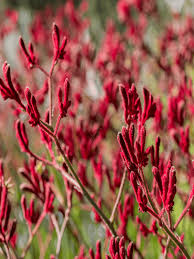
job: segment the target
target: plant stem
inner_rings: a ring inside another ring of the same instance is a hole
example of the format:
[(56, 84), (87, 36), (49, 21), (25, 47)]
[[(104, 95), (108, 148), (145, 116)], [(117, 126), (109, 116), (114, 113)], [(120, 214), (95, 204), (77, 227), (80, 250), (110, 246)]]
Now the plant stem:
[(59, 115), (57, 120), (54, 132), (55, 137), (56, 136), (60, 123), (61, 119), (61, 115)]
[(66, 227), (67, 223), (69, 219), (70, 214), (72, 205), (72, 202), (69, 202), (67, 209), (65, 211), (65, 215), (63, 223), (60, 231), (58, 237), (56, 252), (56, 259), (59, 257), (61, 246), (62, 239), (64, 231)]
[(105, 224), (108, 228), (112, 234), (112, 235), (116, 237), (117, 235), (117, 234), (112, 224), (106, 216), (91, 197), (88, 192), (82, 184), (73, 167), (68, 159), (65, 155), (61, 147), (57, 137), (44, 125), (41, 122), (40, 127), (48, 133), (53, 139), (59, 151), (63, 158), (70, 170), (72, 174), (76, 180), (80, 188), (83, 192), (83, 194), (89, 202), (94, 208), (103, 220)]
[[(188, 253), (184, 246), (178, 239), (172, 231), (166, 224), (162, 219), (160, 219), (160, 223), (161, 227), (165, 232), (171, 239), (179, 248), (183, 254), (187, 259), (191, 259), (191, 258)], [(150, 196), (149, 191), (147, 185), (145, 181), (145, 177), (144, 176), (143, 171), (140, 167), (140, 172), (144, 187), (145, 187), (146, 196), (148, 200), (149, 201), (152, 208), (157, 215), (158, 213), (158, 212), (154, 205)]]
[(55, 229), (57, 236), (58, 236), (60, 232), (59, 227), (55, 214), (52, 214), (51, 217), (52, 223)]
[(117, 235), (117, 234), (112, 224), (106, 216), (90, 196), (88, 192), (82, 184), (74, 169), (68, 159), (65, 155), (56, 136), (54, 136), (54, 140), (56, 144), (57, 148), (58, 146), (59, 151), (63, 157), (72, 174), (75, 178), (80, 187), (83, 192), (84, 195), (89, 202), (94, 208), (103, 220), (106, 225), (112, 234), (112, 235), (116, 237)]
[(54, 70), (55, 64), (55, 62), (52, 62), (51, 68), (49, 74), (48, 80), (49, 96), (49, 124), (52, 125), (53, 109), (53, 103), (52, 88), (52, 75)]
[(192, 259), (191, 258), (187, 251), (181, 242), (177, 239), (175, 235), (165, 224), (164, 222), (162, 227), (163, 229), (175, 244), (176, 245), (177, 245), (182, 252), (184, 256), (188, 259)]
[(113, 223), (115, 214), (116, 211), (121, 197), (124, 186), (125, 181), (127, 172), (126, 169), (123, 174), (122, 180), (120, 186), (116, 201), (115, 202), (111, 215), (109, 219), (110, 222)]
[(6, 253), (7, 259), (11, 259), (11, 257), (8, 245), (5, 243), (4, 246)]
[[(171, 240), (169, 236), (168, 237), (165, 250), (164, 255), (164, 259), (167, 259), (168, 257), (168, 250), (170, 243)], [(172, 229), (172, 223), (171, 216), (169, 211), (167, 211), (168, 220), (169, 228)]]
[(65, 172), (63, 168), (58, 165), (55, 161), (50, 161), (41, 157), (37, 156), (37, 155), (30, 151), (29, 154), (37, 160), (40, 161), (45, 164), (49, 166), (51, 166), (55, 168), (56, 170), (61, 172), (62, 176), (66, 178), (70, 183), (74, 185), (77, 190), (82, 193), (82, 192), (79, 185), (78, 186), (77, 181), (74, 180), (69, 174)]
[(191, 197), (188, 201), (184, 209), (178, 219), (173, 228), (174, 231), (178, 226), (185, 215), (188, 211), (192, 203), (194, 197)]
[(42, 72), (48, 77), (49, 77), (49, 75), (47, 71), (39, 65), (34, 66), (37, 68)]
[(46, 215), (46, 211), (45, 213), (44, 209), (38, 220), (32, 232), (32, 233), (29, 238), (27, 244), (22, 253), (21, 258), (24, 258), (25, 257), (27, 252), (30, 247), (31, 243), (33, 239), (33, 238), (38, 230), (42, 222)]
[(49, 73), (43, 69), (40, 65), (36, 65), (37, 68), (41, 70), (39, 71), (41, 71), (48, 77), (48, 81), (49, 95), (49, 124), (52, 125), (53, 109), (52, 111), (53, 107), (53, 102), (52, 98), (53, 100), (52, 93), (52, 84), (51, 79), (52, 81), (52, 76), (54, 69), (56, 63), (53, 60), (52, 63)]

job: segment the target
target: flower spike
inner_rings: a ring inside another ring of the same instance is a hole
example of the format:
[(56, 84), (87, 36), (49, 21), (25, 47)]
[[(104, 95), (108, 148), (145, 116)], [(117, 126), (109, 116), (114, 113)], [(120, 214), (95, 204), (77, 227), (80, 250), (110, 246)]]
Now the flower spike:
[(36, 101), (35, 97), (32, 95), (29, 88), (26, 88), (25, 93), (25, 95), (27, 102), (26, 110), (30, 117), (29, 124), (33, 127), (39, 124), (40, 122), (40, 116), (39, 112), (37, 108)]
[(58, 93), (58, 102), (60, 113), (61, 118), (65, 117), (67, 114), (68, 108), (70, 107), (71, 103), (72, 102), (68, 100), (69, 96), (69, 92), (70, 86), (68, 78), (66, 78), (64, 84), (64, 100), (62, 100), (62, 91), (61, 87), (59, 88)]

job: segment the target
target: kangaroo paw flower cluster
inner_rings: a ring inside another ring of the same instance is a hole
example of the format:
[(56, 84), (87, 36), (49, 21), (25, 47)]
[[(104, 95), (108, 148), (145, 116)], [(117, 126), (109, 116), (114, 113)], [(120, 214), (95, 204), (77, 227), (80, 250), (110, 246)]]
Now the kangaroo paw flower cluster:
[[(194, 235), (192, 230), (194, 222), (194, 145), (193, 141), (194, 101), (193, 85), (194, 45), (194, 18), (189, 13), (191, 1), (182, 1), (183, 7), (179, 14), (169, 7), (173, 5), (170, 1), (142, 0), (117, 0), (113, 6), (108, 7), (111, 1), (102, 1), (97, 4), (105, 13), (108, 8), (108, 12), (105, 16), (115, 18), (99, 20), (102, 13), (97, 12), (98, 16), (90, 14), (96, 1), (67, 1), (55, 8), (48, 7), (33, 13), (28, 24), (28, 46), (25, 33), (20, 31), (22, 16), (14, 10), (0, 10), (0, 48), (2, 67), (0, 78), (0, 156), (0, 258), (31, 258), (35, 257), (57, 259), (130, 259), (163, 258), (190, 259), (194, 258)], [(18, 38), (18, 44), (8, 51), (8, 41), (18, 35), (23, 35)], [(96, 21), (106, 27), (97, 29), (94, 25)]]

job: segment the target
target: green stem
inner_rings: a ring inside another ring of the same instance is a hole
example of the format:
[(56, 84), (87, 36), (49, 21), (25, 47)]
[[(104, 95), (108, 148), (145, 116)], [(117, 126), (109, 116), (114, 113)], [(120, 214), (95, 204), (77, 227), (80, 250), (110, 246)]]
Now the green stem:
[(165, 231), (168, 236), (170, 236), (171, 239), (175, 244), (176, 245), (178, 246), (184, 255), (187, 259), (191, 259), (191, 258), (187, 251), (183, 245), (176, 237), (174, 233), (163, 223), (162, 227), (164, 231)]
[[(165, 232), (171, 239), (175, 244), (175, 245), (179, 247), (184, 256), (188, 259), (191, 259), (187, 251), (181, 242), (180, 242), (172, 231), (173, 230), (169, 229), (165, 222), (162, 221), (162, 219), (160, 219), (161, 227)], [(144, 187), (145, 187), (146, 196), (152, 208), (157, 215), (158, 213), (158, 212), (150, 196), (149, 192), (145, 179), (142, 168), (140, 168), (140, 172)]]
[(83, 192), (84, 195), (89, 202), (94, 208), (103, 220), (106, 225), (112, 234), (112, 235), (116, 237), (117, 235), (117, 234), (112, 224), (106, 216), (90, 196), (88, 192), (82, 184), (73, 167), (61, 148), (61, 147), (57, 138), (54, 135), (54, 140), (56, 144), (57, 148), (58, 146), (59, 151), (63, 157), (70, 170), (72, 174), (76, 180), (80, 187)]

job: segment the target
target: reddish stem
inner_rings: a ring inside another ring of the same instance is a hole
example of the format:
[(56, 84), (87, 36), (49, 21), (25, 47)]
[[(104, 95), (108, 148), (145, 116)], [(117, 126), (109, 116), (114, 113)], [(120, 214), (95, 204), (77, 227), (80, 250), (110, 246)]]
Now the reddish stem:
[(39, 218), (30, 236), (29, 237), (27, 244), (22, 253), (21, 258), (24, 258), (26, 256), (27, 252), (30, 247), (32, 241), (42, 222), (46, 215), (45, 209), (44, 211), (43, 209), (42, 213)]
[(178, 219), (173, 228), (174, 231), (178, 226), (183, 218), (186, 214), (191, 206), (192, 202), (194, 197), (191, 197), (188, 201), (184, 209)]
[(126, 177), (126, 172), (127, 174), (126, 169), (123, 174), (122, 180), (120, 186), (116, 201), (115, 202), (111, 215), (109, 220), (111, 221), (109, 222), (113, 222), (114, 220), (114, 216), (115, 214), (120, 200), (124, 186), (125, 181)]
[(57, 119), (56, 126), (55, 127), (54, 134), (56, 137), (58, 129), (60, 124), (61, 118), (62, 120), (61, 115), (59, 115)]

